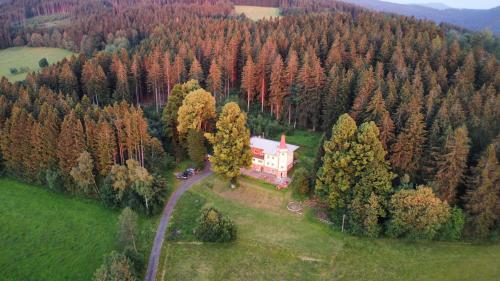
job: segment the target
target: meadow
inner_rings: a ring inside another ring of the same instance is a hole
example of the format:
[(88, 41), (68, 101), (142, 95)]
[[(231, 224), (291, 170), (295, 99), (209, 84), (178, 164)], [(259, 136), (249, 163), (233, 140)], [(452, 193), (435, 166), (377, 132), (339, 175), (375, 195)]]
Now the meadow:
[[(109, 209), (94, 200), (78, 198), (55, 193), (43, 188), (30, 185), (7, 179), (0, 179), (0, 272), (2, 272), (1, 280), (91, 280), (95, 271), (101, 264), (104, 256), (117, 247), (115, 240), (119, 211)], [(149, 254), (150, 247), (156, 228), (155, 220), (140, 218), (140, 247)]]
[(25, 71), (25, 73), (11, 74), (10, 68), (15, 68), (20, 69), (21, 67), (25, 67), (29, 68), (29, 72), (36, 71), (40, 69), (38, 64), (41, 58), (46, 58), (51, 65), (67, 57), (70, 57), (73, 53), (67, 50), (58, 48), (38, 47), (14, 47), (11, 48), (0, 50), (0, 77), (5, 76), (8, 80), (12, 82), (24, 80), (27, 74)]
[[(350, 236), (316, 220), (309, 210), (302, 215), (291, 213), (285, 207), (290, 197), (290, 192), (278, 191), (247, 178), (241, 178), (239, 188), (232, 190), (226, 182), (217, 176), (212, 176), (183, 195), (175, 211), (167, 234), (171, 238), (164, 246), (157, 276), (157, 280), (361, 280), (497, 280), (500, 272), (497, 262), (500, 258), (500, 245), (475, 245), (459, 242), (431, 242), (427, 241), (415, 242), (382, 238), (372, 239)], [(235, 242), (226, 244), (201, 243), (196, 241), (193, 232), (202, 207), (214, 206), (233, 219), (238, 227), (238, 237)]]
[(250, 6), (239, 5), (235, 5), (234, 7), (237, 14), (245, 14), (245, 16), (254, 21), (257, 21), (263, 19), (269, 19), (272, 17), (278, 17), (280, 16), (280, 12), (279, 8), (270, 7)]

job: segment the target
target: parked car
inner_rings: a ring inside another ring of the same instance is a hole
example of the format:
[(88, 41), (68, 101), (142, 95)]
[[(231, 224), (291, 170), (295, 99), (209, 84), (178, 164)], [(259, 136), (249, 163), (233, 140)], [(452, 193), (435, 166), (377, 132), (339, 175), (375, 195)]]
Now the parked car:
[(188, 177), (189, 176), (184, 173), (186, 172), (179, 172), (181, 173), (177, 173), (176, 176), (177, 179), (186, 180)]

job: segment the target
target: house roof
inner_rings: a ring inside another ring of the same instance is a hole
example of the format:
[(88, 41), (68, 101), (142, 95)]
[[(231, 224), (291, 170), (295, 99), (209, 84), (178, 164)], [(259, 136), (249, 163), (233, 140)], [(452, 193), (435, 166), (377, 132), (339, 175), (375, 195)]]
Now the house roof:
[[(275, 141), (254, 136), (255, 137), (251, 137), (250, 142), (250, 146), (256, 148), (261, 149), (267, 154), (276, 154), (277, 149), (281, 146), (279, 141)], [(286, 148), (290, 151), (292, 152), (298, 149), (300, 147), (295, 145), (290, 144), (286, 144)]]

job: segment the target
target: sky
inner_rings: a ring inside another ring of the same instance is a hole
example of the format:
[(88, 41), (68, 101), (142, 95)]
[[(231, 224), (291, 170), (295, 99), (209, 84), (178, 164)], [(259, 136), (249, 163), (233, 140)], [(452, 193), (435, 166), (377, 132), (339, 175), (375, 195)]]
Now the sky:
[(448, 6), (455, 8), (480, 9), (487, 9), (495, 7), (500, 5), (500, 0), (474, 0), (476, 1), (468, 0), (385, 0), (383, 1), (390, 2), (406, 4), (432, 3), (442, 3)]

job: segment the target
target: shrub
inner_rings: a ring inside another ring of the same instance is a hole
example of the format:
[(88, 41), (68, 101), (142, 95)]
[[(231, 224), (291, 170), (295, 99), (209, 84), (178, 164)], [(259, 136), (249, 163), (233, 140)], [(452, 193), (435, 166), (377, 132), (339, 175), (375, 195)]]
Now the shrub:
[(58, 191), (64, 191), (64, 182), (58, 170), (54, 169), (49, 169), (46, 171), (45, 178), (48, 186), (51, 190)]
[(128, 258), (124, 255), (113, 251), (106, 257), (103, 263), (99, 269), (98, 268), (94, 275), (94, 280), (99, 281), (114, 281), (112, 280), (130, 281), (137, 280), (135, 276), (133, 266)]
[(442, 201), (436, 197), (431, 188), (426, 186), (420, 186), (415, 190), (402, 190), (396, 193), (390, 200), (391, 212), (391, 218), (388, 227), (388, 235), (395, 237), (406, 237), (412, 239), (433, 239), (436, 235), (443, 224), (449, 219), (450, 215), (449, 207), (447, 203)]
[(227, 242), (232, 241), (236, 239), (236, 228), (232, 221), (227, 217), (222, 215), (219, 211), (214, 208), (210, 208), (203, 210), (200, 218), (198, 227), (195, 230), (195, 234), (197, 238), (201, 241), (208, 242)]
[(49, 66), (48, 60), (45, 58), (43, 58), (39, 60), (38, 64), (40, 68), (44, 68), (48, 66)]
[(449, 240), (453, 241), (458, 240), (462, 237), (462, 234), (465, 222), (465, 216), (463, 210), (457, 207), (451, 208), (451, 210), (449, 219), (444, 223), (439, 231), (438, 239), (443, 240)]
[(17, 68), (13, 67), (12, 66), (9, 70), (12, 75), (18, 74), (19, 72), (19, 70)]
[(19, 73), (26, 73), (30, 71), (30, 68), (28, 67), (20, 67), (19, 69)]
[(309, 176), (310, 176), (309, 172), (304, 168), (298, 168), (294, 173), (292, 179), (292, 183), (291, 181), (290, 187), (293, 191), (302, 196), (308, 195), (310, 191), (310, 180)]

